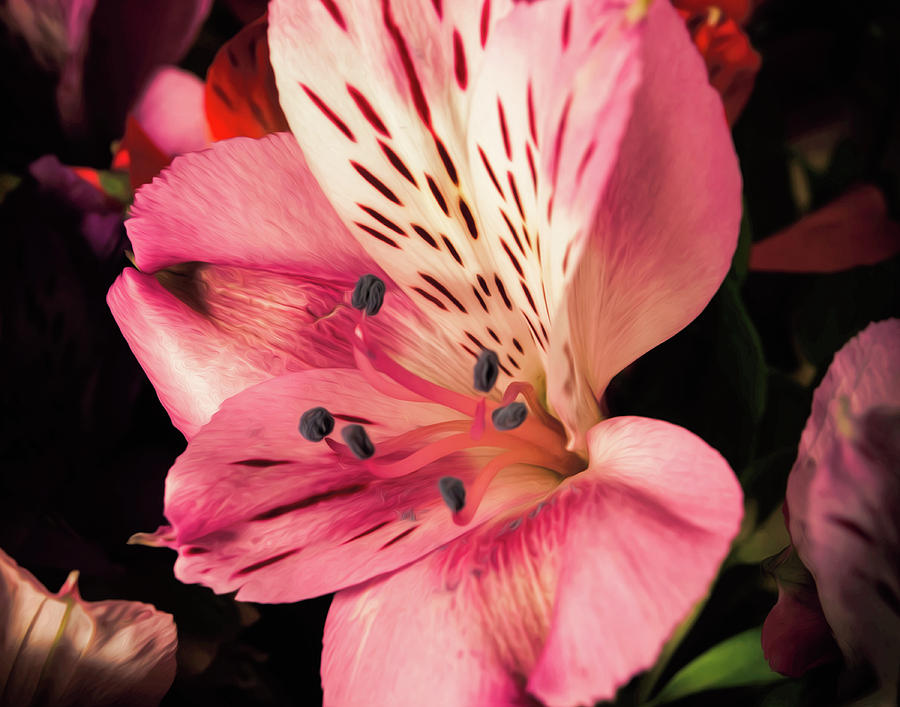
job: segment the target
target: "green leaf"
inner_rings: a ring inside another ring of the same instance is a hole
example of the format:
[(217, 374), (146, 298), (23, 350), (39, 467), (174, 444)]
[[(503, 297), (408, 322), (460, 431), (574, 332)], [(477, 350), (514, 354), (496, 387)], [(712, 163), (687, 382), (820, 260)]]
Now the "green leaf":
[(133, 200), (133, 194), (129, 180), (128, 172), (123, 171), (98, 170), (98, 175), (101, 187), (105, 194), (126, 206), (131, 204)]
[(647, 703), (647, 707), (664, 704), (686, 696), (713, 689), (765, 685), (784, 678), (771, 670), (763, 655), (761, 644), (761, 627), (757, 627), (731, 637), (708, 650), (679, 671), (654, 699)]
[(738, 284), (743, 284), (747, 276), (750, 254), (752, 243), (752, 229), (750, 223), (748, 211), (745, 204), (743, 209), (739, 235), (735, 252), (733, 258), (731, 268), (731, 273), (735, 278)]

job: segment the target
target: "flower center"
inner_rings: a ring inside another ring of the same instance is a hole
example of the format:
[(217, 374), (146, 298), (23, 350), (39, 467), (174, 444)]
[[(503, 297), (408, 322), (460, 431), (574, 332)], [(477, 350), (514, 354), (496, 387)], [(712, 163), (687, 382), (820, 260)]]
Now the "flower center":
[[(300, 422), (300, 432), (305, 439), (314, 442), (325, 441), (340, 460), (361, 459), (367, 470), (378, 478), (395, 478), (409, 475), (453, 453), (479, 448), (497, 450), (496, 455), (478, 473), (467, 487), (459, 478), (446, 476), (440, 479), (437, 490), (451, 511), (456, 524), (465, 525), (471, 521), (490, 484), (501, 470), (515, 464), (525, 464), (543, 467), (563, 476), (574, 474), (585, 468), (584, 459), (566, 450), (566, 438), (562, 425), (544, 409), (530, 383), (518, 380), (507, 387), (499, 403), (488, 399), (498, 376), (498, 357), (494, 351), (482, 350), (473, 369), (473, 388), (483, 394), (469, 396), (440, 386), (416, 375), (386, 355), (370, 336), (366, 318), (377, 313), (383, 303), (384, 283), (374, 275), (364, 275), (359, 280), (349, 301), (360, 314), (352, 338), (354, 359), (357, 367), (368, 383), (378, 392), (398, 400), (436, 403), (461, 413), (460, 419), (420, 427), (374, 445), (362, 424), (345, 425), (341, 431), (343, 444), (333, 439), (334, 419), (325, 408), (316, 407), (304, 412)], [(413, 453), (404, 455), (410, 448), (418, 448)], [(489, 412), (491, 425), (485, 421)]]

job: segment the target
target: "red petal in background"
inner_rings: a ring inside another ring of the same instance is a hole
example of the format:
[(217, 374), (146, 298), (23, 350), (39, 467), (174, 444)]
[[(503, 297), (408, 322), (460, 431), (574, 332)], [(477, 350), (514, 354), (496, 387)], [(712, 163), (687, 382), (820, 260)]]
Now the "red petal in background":
[(219, 50), (207, 74), (205, 99), (207, 123), (213, 140), (242, 136), (258, 138), (272, 132), (289, 130), (287, 122), (279, 106), (273, 71), (270, 64), (267, 37), (267, 18), (263, 16), (243, 29)]
[(806, 216), (787, 228), (753, 245), (749, 263), (751, 270), (763, 271), (832, 273), (858, 266), (878, 263), (900, 252), (900, 224), (889, 219), (884, 197), (879, 189), (871, 185), (863, 185), (853, 189), (826, 206)]
[(128, 169), (132, 188), (136, 189), (140, 186), (151, 181), (165, 167), (171, 162), (172, 157), (163, 152), (147, 134), (135, 118), (129, 115), (126, 121), (126, 129), (118, 151), (113, 161), (113, 168), (119, 168)]

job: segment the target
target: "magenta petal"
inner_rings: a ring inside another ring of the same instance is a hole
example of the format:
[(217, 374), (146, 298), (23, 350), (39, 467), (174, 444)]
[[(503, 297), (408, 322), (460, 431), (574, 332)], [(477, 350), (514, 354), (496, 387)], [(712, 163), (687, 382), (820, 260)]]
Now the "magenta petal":
[(589, 432), (590, 469), (565, 481), (543, 504), (516, 513), (512, 512), (391, 575), (337, 594), (326, 625), (322, 673), (326, 700), (329, 704), (427, 704), (438, 695), (442, 704), (529, 704), (526, 691), (547, 705), (590, 704), (609, 697), (635, 673), (651, 665), (671, 631), (705, 593), (738, 528), (742, 514), (741, 491), (723, 458), (692, 434), (670, 424), (640, 418), (614, 418), (598, 425)]
[(59, 707), (131, 705), (146, 707), (157, 704), (172, 683), (175, 673), (176, 630), (171, 616), (142, 603), (126, 601), (87, 602), (81, 599), (76, 586), (77, 573), (73, 573), (59, 593), (52, 595), (29, 573), (0, 550), (0, 664), (0, 697), (5, 705), (47, 704)]
[[(458, 413), (430, 403), (410, 403), (389, 398), (371, 388), (357, 371), (328, 369), (286, 375), (255, 386), (227, 400), (213, 419), (192, 438), (187, 450), (177, 461), (167, 479), (165, 512), (173, 530), (166, 530), (165, 543), (179, 550), (175, 573), (181, 581), (203, 583), (218, 592), (238, 591), (240, 600), (286, 603), (334, 591), (404, 565), (468, 530), (455, 524), (440, 495), (437, 479), (448, 474), (469, 482), (485, 460), (476, 454), (456, 453), (403, 478), (379, 479), (347, 451), (333, 451), (329, 443), (305, 441), (297, 429), (302, 412), (323, 405), (337, 418), (333, 438), (341, 449), (340, 431), (346, 424), (364, 424), (377, 450), (381, 441), (426, 425), (460, 418)], [(553, 474), (512, 468), (492, 485), (473, 522), (479, 523), (508, 507), (530, 502), (546, 494), (553, 485)]]
[(896, 701), (900, 668), (900, 527), (896, 510), (900, 505), (900, 369), (900, 320), (892, 319), (870, 325), (836, 354), (833, 362), (813, 398), (812, 412), (802, 436), (797, 460), (788, 480), (787, 501), (790, 512), (789, 530), (798, 555), (814, 576), (823, 612), (846, 659), (852, 664), (866, 663), (874, 669), (885, 701)]

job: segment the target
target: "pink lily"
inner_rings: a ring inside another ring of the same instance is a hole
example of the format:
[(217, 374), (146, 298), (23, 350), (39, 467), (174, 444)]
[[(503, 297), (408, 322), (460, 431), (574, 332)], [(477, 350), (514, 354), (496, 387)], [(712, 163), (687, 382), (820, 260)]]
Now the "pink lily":
[[(740, 218), (740, 180), (721, 105), (681, 20), (667, 2), (508, 3), (497, 0), (276, 2), (270, 4), (270, 48), (281, 104), (294, 134), (222, 141), (203, 152), (184, 156), (138, 194), (128, 226), (139, 269), (125, 271), (108, 295), (113, 314), (189, 445), (166, 480), (166, 515), (172, 525), (135, 539), (177, 548), (176, 576), (252, 601), (289, 602), (338, 590), (326, 626), (322, 675), (328, 704), (519, 704), (533, 696), (551, 706), (609, 699), (633, 674), (651, 665), (675, 626), (706, 591), (741, 522), (741, 492), (722, 457), (690, 432), (663, 422), (631, 417), (604, 419), (600, 400), (608, 380), (627, 364), (686, 325), (702, 310), (728, 271)], [(351, 292), (366, 273), (384, 282), (383, 303), (376, 289)]]
[(877, 681), (876, 691), (865, 704), (896, 705), (900, 678), (900, 530), (896, 512), (900, 499), (900, 327), (900, 320), (892, 319), (872, 324), (839, 351), (814, 396), (812, 412), (803, 433), (797, 459), (788, 480), (786, 504), (789, 509), (788, 526), (796, 554), (808, 570), (814, 585), (807, 581), (779, 582), (779, 600), (767, 619), (763, 631), (763, 647), (774, 670), (795, 675), (833, 657), (831, 635), (850, 667), (869, 666)]
[(59, 592), (51, 594), (29, 573), (0, 550), (0, 675), (0, 706), (25, 707), (34, 704), (62, 707), (81, 705), (100, 707), (128, 704), (140, 707), (158, 704), (175, 677), (176, 630), (171, 616), (145, 604), (129, 601), (86, 602), (80, 596), (77, 586), (78, 572), (72, 572)]

